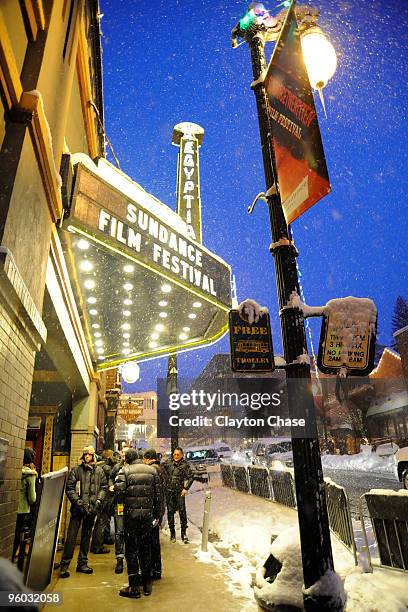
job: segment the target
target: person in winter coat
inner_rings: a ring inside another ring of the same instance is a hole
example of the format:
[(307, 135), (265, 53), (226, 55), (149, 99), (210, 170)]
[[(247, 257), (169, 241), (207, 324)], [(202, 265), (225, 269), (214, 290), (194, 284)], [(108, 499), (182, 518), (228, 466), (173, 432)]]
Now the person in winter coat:
[(140, 598), (139, 579), (139, 568), (140, 572), (144, 595), (148, 596), (152, 593), (151, 572), (151, 529), (158, 524), (163, 511), (162, 492), (159, 476), (154, 468), (145, 464), (138, 459), (138, 452), (133, 449), (127, 449), (125, 456), (125, 464), (117, 476), (114, 487), (116, 492), (123, 495), (125, 528), (125, 550), (129, 582), (129, 586), (122, 588), (119, 593), (122, 597)]
[[(159, 519), (159, 523), (151, 530), (151, 555), (152, 559), (151, 566), (151, 573), (153, 580), (157, 580), (161, 579), (162, 569), (161, 558), (160, 535), (160, 525), (161, 525), (164, 513), (164, 505), (163, 508), (163, 512)], [(149, 465), (155, 468), (159, 476), (162, 488), (164, 491), (164, 475), (156, 451), (153, 449), (149, 449), (145, 451), (143, 460), (145, 464)]]
[[(92, 553), (97, 554), (105, 554), (110, 552), (110, 550), (104, 546), (105, 531), (113, 514), (114, 497), (113, 493), (107, 489), (105, 498), (96, 519), (90, 548)], [(101, 467), (105, 474), (105, 476), (108, 484), (114, 464), (112, 450), (104, 450), (102, 453), (102, 460), (96, 464)]]
[(85, 574), (93, 574), (93, 569), (88, 566), (88, 556), (89, 546), (96, 514), (100, 511), (106, 494), (107, 482), (105, 474), (101, 467), (95, 465), (95, 451), (92, 446), (88, 446), (83, 449), (80, 465), (70, 470), (68, 477), (66, 487), (67, 496), (71, 504), (70, 510), (71, 514), (65, 543), (60, 565), (60, 578), (66, 578), (70, 576), (68, 568), (73, 556), (77, 534), (82, 523), (82, 531), (76, 571)]
[(34, 464), (35, 458), (35, 451), (30, 448), (25, 448), (24, 453), (18, 505), (14, 544), (13, 546), (12, 559), (14, 561), (21, 541), (23, 533), (28, 533), (31, 529), (31, 519), (30, 508), (36, 501), (36, 480), (38, 475)]
[(186, 531), (188, 525), (185, 501), (185, 497), (194, 480), (194, 475), (191, 466), (185, 461), (183, 449), (178, 447), (173, 450), (172, 458), (167, 461), (163, 464), (168, 522), (170, 530), (170, 538), (172, 542), (176, 542), (175, 521), (175, 512), (179, 512), (181, 531), (181, 538), (183, 542), (188, 543)]

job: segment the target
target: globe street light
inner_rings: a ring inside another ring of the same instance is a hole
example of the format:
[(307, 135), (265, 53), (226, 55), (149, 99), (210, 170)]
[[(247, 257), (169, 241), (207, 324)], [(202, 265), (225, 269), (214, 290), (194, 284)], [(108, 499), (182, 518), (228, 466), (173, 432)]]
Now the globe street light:
[[(317, 40), (321, 43), (321, 33), (317, 27), (318, 10), (310, 7), (294, 7), (294, 2), (284, 3), (290, 9), (284, 9), (275, 17), (271, 16), (261, 3), (252, 3), (244, 17), (236, 24), (231, 33), (232, 46), (237, 47), (239, 37), (249, 44), (254, 81), (251, 85), (255, 95), (257, 107), (266, 185), (265, 200), (268, 206), (272, 238), (270, 249), (274, 257), (281, 322), (282, 337), (288, 384), (288, 402), (291, 417), (306, 419), (307, 431), (302, 438), (296, 437), (292, 430), (292, 443), (304, 581), (305, 589), (309, 588), (334, 569), (320, 452), (313, 397), (303, 312), (292, 298), (300, 295), (300, 291), (296, 263), (297, 252), (284, 215), (277, 177), (277, 172), (272, 139), (274, 126), (270, 111), (269, 99), (265, 87), (266, 65), (264, 49), (265, 42), (277, 40), (289, 10), (294, 8), (299, 34), (304, 39), (305, 53), (314, 87), (321, 90), (335, 71), (335, 62), (331, 52), (329, 65), (321, 71), (322, 64), (315, 61), (322, 58), (322, 53), (309, 53)], [(342, 600), (334, 594), (318, 595), (304, 595), (304, 608), (309, 612), (321, 610), (342, 610)]]

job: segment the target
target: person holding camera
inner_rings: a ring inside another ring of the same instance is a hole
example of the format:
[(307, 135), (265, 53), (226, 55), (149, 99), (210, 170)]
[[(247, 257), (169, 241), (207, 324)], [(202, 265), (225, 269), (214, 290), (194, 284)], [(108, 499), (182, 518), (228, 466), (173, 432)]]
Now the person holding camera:
[(60, 578), (67, 578), (71, 575), (68, 569), (73, 556), (77, 534), (82, 523), (82, 531), (76, 571), (85, 574), (93, 574), (93, 569), (88, 566), (88, 554), (92, 532), (96, 515), (101, 509), (106, 494), (107, 482), (105, 474), (102, 468), (96, 465), (95, 449), (91, 446), (87, 446), (83, 450), (80, 464), (69, 471), (66, 487), (67, 496), (71, 504), (71, 514), (65, 543), (60, 565)]

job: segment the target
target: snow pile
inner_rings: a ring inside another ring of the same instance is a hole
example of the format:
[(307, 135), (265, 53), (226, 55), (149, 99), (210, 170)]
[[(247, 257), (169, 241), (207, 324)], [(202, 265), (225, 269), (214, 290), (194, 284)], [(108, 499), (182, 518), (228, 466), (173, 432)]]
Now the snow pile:
[(378, 456), (370, 451), (368, 446), (368, 451), (364, 451), (358, 454), (352, 455), (323, 455), (321, 457), (323, 469), (355, 470), (368, 472), (389, 473), (393, 473), (394, 465), (393, 456), (384, 457)]
[(346, 600), (346, 596), (342, 580), (337, 573), (331, 570), (327, 570), (323, 577), (313, 585), (307, 589), (302, 590), (305, 594), (311, 596), (312, 598), (317, 596), (330, 597), (335, 601), (341, 601), (343, 606)]
[(404, 497), (408, 497), (408, 490), (406, 489), (402, 489), (395, 491), (396, 490), (378, 489), (371, 489), (369, 492), (370, 495), (382, 495), (393, 496)]
[(360, 568), (356, 568), (349, 572), (345, 580), (345, 589), (347, 593), (347, 604), (344, 612), (406, 612), (408, 605), (408, 588), (406, 588), (407, 577), (401, 573), (390, 570), (375, 569), (373, 573), (363, 573)]
[(273, 543), (270, 550), (271, 554), (283, 565), (273, 582), (270, 582), (264, 577), (266, 569), (262, 568), (258, 571), (256, 578), (256, 583), (254, 590), (256, 598), (269, 605), (291, 605), (299, 608), (303, 608), (303, 598), (302, 594), (303, 578), (303, 573), (300, 548), (299, 529), (296, 527), (283, 531)]

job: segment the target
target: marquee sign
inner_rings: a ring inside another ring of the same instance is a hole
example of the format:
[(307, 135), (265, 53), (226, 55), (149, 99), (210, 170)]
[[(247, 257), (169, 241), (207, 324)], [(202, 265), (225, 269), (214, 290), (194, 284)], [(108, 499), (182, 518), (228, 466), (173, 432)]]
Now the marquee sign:
[(94, 175), (84, 165), (78, 165), (74, 203), (71, 210), (69, 225), (87, 231), (90, 235), (103, 240), (105, 245), (131, 257), (138, 264), (147, 267), (165, 277), (209, 300), (228, 307), (231, 302), (230, 269), (228, 265), (192, 240), (182, 234), (139, 204), (131, 201), (125, 196)]
[(108, 369), (130, 360), (138, 361), (212, 343), (226, 333), (228, 312), (231, 306), (231, 269), (225, 262), (188, 235), (187, 225), (177, 214), (145, 191), (105, 160), (99, 160), (98, 166), (81, 155), (80, 162), (75, 165), (74, 190), (69, 214), (63, 224), (61, 238), (77, 303), (84, 320), (89, 346), (99, 369)]

